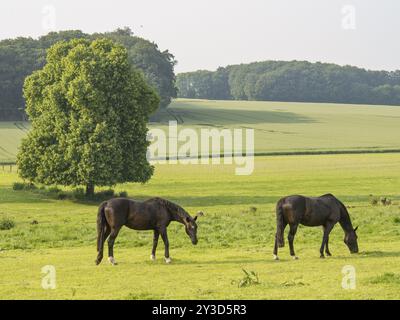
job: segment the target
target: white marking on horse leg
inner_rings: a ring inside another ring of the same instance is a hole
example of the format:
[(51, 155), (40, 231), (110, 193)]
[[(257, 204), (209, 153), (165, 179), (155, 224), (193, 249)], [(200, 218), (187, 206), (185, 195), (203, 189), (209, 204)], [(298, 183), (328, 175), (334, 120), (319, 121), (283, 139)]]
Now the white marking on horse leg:
[(156, 256), (152, 254), (150, 257), (151, 260), (154, 261), (156, 260)]
[(297, 260), (300, 259), (296, 256), (292, 256), (293, 260)]
[(170, 257), (166, 258), (165, 257), (165, 262), (168, 264), (172, 262), (170, 261), (172, 261)]
[(117, 264), (114, 258), (115, 257), (108, 257), (108, 260), (112, 265), (116, 265)]
[(278, 256), (274, 254), (273, 257), (274, 260), (278, 261), (279, 259), (279, 257)]

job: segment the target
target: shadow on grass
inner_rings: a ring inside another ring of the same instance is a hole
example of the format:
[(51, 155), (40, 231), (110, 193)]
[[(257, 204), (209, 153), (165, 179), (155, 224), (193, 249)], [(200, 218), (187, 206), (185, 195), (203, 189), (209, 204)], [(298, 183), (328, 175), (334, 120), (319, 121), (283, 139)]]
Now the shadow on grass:
[[(210, 108), (206, 107), (202, 108), (195, 104), (184, 104), (188, 107), (184, 109), (178, 108), (169, 108), (168, 110), (176, 116), (182, 118), (184, 123), (189, 123), (194, 124), (205, 121), (205, 119), (210, 119), (214, 123), (221, 125), (247, 124), (270, 123), (280, 123), (284, 124), (293, 123), (313, 123), (317, 122), (315, 119), (291, 112), (287, 112), (266, 110), (251, 110), (231, 108)], [(164, 115), (156, 120), (162, 121), (171, 120), (171, 115), (163, 114)]]
[(380, 257), (384, 258), (389, 257), (400, 257), (400, 251), (382, 251), (377, 250), (373, 251), (363, 251), (361, 252), (356, 256), (364, 258), (376, 257), (380, 258)]

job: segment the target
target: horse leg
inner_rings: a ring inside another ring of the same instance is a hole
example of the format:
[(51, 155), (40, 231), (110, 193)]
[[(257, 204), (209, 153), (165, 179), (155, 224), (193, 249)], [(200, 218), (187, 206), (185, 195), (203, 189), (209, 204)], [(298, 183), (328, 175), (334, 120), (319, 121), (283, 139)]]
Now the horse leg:
[(328, 236), (325, 246), (325, 252), (327, 256), (332, 256), (329, 250), (329, 245), (328, 247), (329, 240), (329, 236)]
[(158, 243), (159, 236), (160, 234), (158, 230), (154, 230), (153, 244), (152, 253), (150, 259), (154, 261), (156, 258), (155, 253), (156, 255), (156, 250)]
[[(333, 228), (334, 224), (330, 223), (328, 223), (323, 226), (323, 237), (322, 244), (320, 250), (320, 258), (325, 258), (324, 253), (324, 249), (326, 244), (327, 245), (328, 244), (329, 236), (330, 233)], [(329, 253), (329, 249), (327, 249), (328, 251)]]
[(96, 261), (97, 266), (102, 261), (103, 257), (104, 243), (109, 235), (111, 231), (109, 226), (107, 225), (105, 228), (104, 235), (98, 241), (98, 255)]
[(169, 242), (167, 234), (167, 230), (165, 229), (164, 228), (161, 232), (161, 236), (165, 246), (165, 259), (166, 263), (170, 263), (171, 261), (169, 254)]
[(290, 254), (294, 260), (298, 259), (299, 258), (295, 255), (294, 248), (294, 238), (297, 231), (298, 225), (299, 224), (292, 224), (291, 223), (289, 232), (288, 237), (288, 239), (290, 251)]
[[(278, 253), (278, 241), (277, 239), (278, 235), (276, 232), (275, 236), (275, 240), (273, 254), (273, 259), (275, 260), (279, 260)], [(284, 222), (283, 229), (283, 233), (285, 229), (287, 224), (285, 223)]]
[(121, 227), (117, 227), (119, 228), (112, 228), (111, 231), (110, 236), (108, 240), (108, 251), (109, 255), (108, 259), (109, 261), (112, 265), (116, 265), (117, 264), (114, 258), (113, 252), (113, 248), (116, 237), (117, 237)]

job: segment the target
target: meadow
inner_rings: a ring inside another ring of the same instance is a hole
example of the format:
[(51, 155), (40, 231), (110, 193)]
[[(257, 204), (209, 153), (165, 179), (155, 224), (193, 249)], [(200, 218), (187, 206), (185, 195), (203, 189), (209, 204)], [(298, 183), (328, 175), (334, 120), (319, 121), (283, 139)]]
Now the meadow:
[[(199, 244), (193, 247), (182, 226), (173, 222), (169, 228), (172, 264), (168, 265), (163, 262), (163, 243), (159, 244), (156, 262), (149, 261), (153, 232), (138, 232), (123, 228), (116, 242), (115, 256), (120, 265), (112, 266), (105, 262), (95, 267), (96, 245), (96, 225), (97, 203), (66, 200), (57, 200), (53, 197), (30, 191), (13, 191), (12, 184), (18, 180), (16, 172), (0, 171), (0, 220), (7, 218), (15, 222), (14, 228), (0, 231), (0, 299), (276, 299), (400, 299), (400, 277), (400, 154), (383, 154), (317, 155), (256, 157), (254, 174), (247, 176), (235, 176), (233, 165), (157, 165), (154, 178), (146, 185), (128, 184), (115, 186), (116, 191), (128, 191), (130, 198), (143, 199), (157, 195), (175, 201), (193, 214), (198, 210), (203, 210), (205, 214), (199, 221)], [(354, 225), (358, 227), (360, 254), (351, 255), (343, 242), (343, 232), (338, 224), (331, 234), (330, 247), (334, 257), (319, 259), (319, 250), (322, 234), (321, 228), (300, 227), (295, 240), (295, 250), (300, 259), (295, 261), (290, 258), (287, 246), (280, 250), (280, 261), (272, 261), (272, 249), (275, 230), (275, 203), (282, 196), (289, 194), (320, 195), (329, 192), (333, 193), (347, 205)], [(42, 277), (41, 268), (46, 265), (54, 265), (57, 273), (57, 288), (44, 290), (41, 286)], [(355, 266), (356, 274), (356, 290), (342, 289), (342, 268), (347, 265)], [(391, 205), (371, 204), (371, 194), (375, 197), (386, 197), (392, 201)], [(243, 269), (258, 276), (246, 279)]]
[[(35, 190), (13, 190), (13, 184), (20, 181), (16, 167), (0, 167), (0, 299), (400, 299), (400, 153), (392, 152), (400, 149), (400, 107), (270, 102), (216, 101), (177, 99), (169, 108), (154, 114), (150, 128), (167, 128), (168, 120), (177, 120), (180, 128), (255, 129), (255, 170), (248, 176), (235, 176), (235, 165), (208, 165), (156, 164), (154, 177), (146, 184), (126, 184), (114, 186), (116, 192), (127, 191), (130, 197), (140, 200), (155, 196), (164, 197), (179, 204), (194, 215), (200, 209), (206, 214), (198, 220), (199, 245), (193, 247), (181, 224), (172, 223), (169, 228), (172, 263), (168, 265), (163, 260), (163, 242), (159, 242), (156, 261), (150, 261), (152, 231), (137, 232), (123, 228), (116, 241), (114, 251), (118, 266), (111, 266), (105, 259), (101, 265), (95, 266), (97, 201), (60, 200), (57, 194)], [(318, 257), (323, 230), (300, 226), (295, 239), (295, 250), (300, 259), (295, 261), (290, 258), (287, 245), (279, 251), (280, 261), (273, 261), (272, 253), (275, 230), (275, 204), (280, 197), (290, 194), (316, 196), (332, 192), (348, 206), (354, 226), (358, 226), (360, 254), (351, 255), (343, 242), (343, 232), (338, 224), (331, 233), (330, 248), (333, 256), (323, 260)], [(29, 123), (1, 122), (0, 127), (0, 163), (14, 162), (20, 140), (29, 130)], [(42, 269), (45, 265), (55, 266), (57, 289), (42, 289)], [(348, 291), (342, 288), (343, 266), (354, 266), (356, 273), (356, 288)], [(298, 155), (303, 152), (328, 153), (316, 155)], [(382, 204), (380, 198), (386, 198), (391, 203)], [(72, 192), (70, 188), (61, 188), (64, 193)], [(343, 154), (347, 152), (360, 152), (360, 154)]]

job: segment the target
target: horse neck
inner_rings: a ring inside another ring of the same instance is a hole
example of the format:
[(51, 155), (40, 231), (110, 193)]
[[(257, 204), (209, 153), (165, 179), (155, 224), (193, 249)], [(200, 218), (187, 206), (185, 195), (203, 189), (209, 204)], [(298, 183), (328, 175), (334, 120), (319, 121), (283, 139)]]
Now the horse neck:
[(341, 226), (345, 233), (349, 233), (349, 232), (353, 231), (353, 227), (351, 222), (350, 217), (346, 208), (342, 203), (341, 208), (341, 216), (339, 222)]
[(178, 209), (178, 210), (173, 212), (172, 215), (173, 220), (180, 223), (185, 224), (185, 222), (184, 221), (186, 216), (182, 211)]
[(168, 210), (170, 213), (172, 217), (172, 220), (180, 223), (185, 224), (185, 219), (190, 216), (179, 206), (167, 200), (165, 200)]

